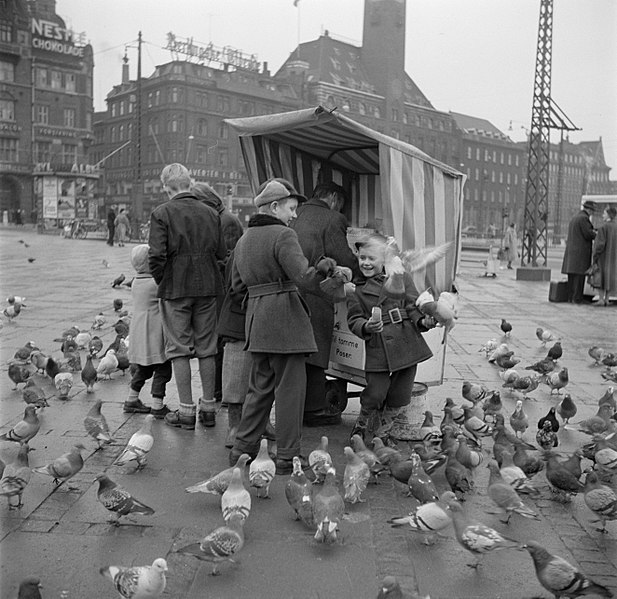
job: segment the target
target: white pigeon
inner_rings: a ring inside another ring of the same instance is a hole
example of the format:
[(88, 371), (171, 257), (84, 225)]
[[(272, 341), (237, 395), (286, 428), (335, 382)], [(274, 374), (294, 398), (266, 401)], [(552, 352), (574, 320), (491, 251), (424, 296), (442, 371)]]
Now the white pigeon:
[(327, 471), (333, 464), (332, 458), (328, 450), (328, 436), (322, 436), (320, 440), (320, 445), (309, 454), (308, 459), (309, 465), (315, 476), (314, 482), (318, 484), (323, 482), (325, 479)]
[(269, 498), (269, 488), (270, 484), (274, 478), (276, 471), (275, 463), (270, 457), (268, 453), (268, 440), (263, 438), (260, 443), (260, 448), (258, 454), (250, 464), (249, 469), (249, 480), (250, 486), (257, 489), (257, 497), (264, 498)]
[(100, 361), (97, 367), (97, 374), (100, 376), (106, 376), (111, 380), (111, 373), (117, 369), (118, 365), (118, 361), (115, 350), (110, 349), (106, 354)]
[(58, 392), (59, 399), (63, 399), (64, 400), (68, 399), (68, 394), (73, 385), (73, 375), (68, 372), (59, 372), (54, 378), (54, 384)]
[(75, 337), (75, 341), (79, 349), (83, 349), (87, 348), (92, 338), (91, 334), (87, 332), (79, 332)]
[(234, 513), (241, 515), (244, 520), (248, 518), (251, 508), (251, 496), (248, 490), (244, 487), (241, 470), (236, 467), (233, 471), (232, 477), (229, 485), (221, 497), (221, 508), (224, 519), (227, 523)]
[(168, 570), (166, 559), (160, 558), (156, 558), (151, 566), (124, 567), (122, 566), (108, 566), (104, 567), (99, 570), (102, 575), (110, 579), (121, 596), (127, 599), (148, 599), (161, 596), (165, 590), (166, 584), (166, 579), (165, 574)]
[(91, 328), (94, 330), (100, 330), (106, 322), (106, 318), (102, 312), (95, 316), (93, 323)]
[(137, 461), (137, 470), (141, 470), (147, 464), (147, 455), (153, 446), (154, 440), (152, 433), (152, 423), (155, 417), (151, 414), (147, 414), (141, 428), (132, 435), (122, 453), (115, 461), (114, 465), (122, 466), (133, 460)]

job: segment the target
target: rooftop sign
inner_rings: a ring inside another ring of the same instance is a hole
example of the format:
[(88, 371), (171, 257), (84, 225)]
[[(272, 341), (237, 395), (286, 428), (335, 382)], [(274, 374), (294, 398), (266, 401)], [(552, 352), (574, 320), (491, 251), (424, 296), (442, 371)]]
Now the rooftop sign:
[(32, 18), (31, 22), (32, 44), (32, 48), (84, 58), (85, 33), (75, 34), (72, 30), (61, 27), (56, 23), (42, 19)]
[(167, 44), (166, 49), (170, 50), (173, 58), (177, 60), (177, 55), (182, 55), (200, 64), (212, 63), (216, 63), (222, 66), (230, 66), (246, 70), (259, 71), (259, 62), (255, 53), (250, 55), (229, 46), (221, 47), (216, 47), (211, 43), (204, 45), (194, 42), (193, 38), (180, 38), (170, 31), (167, 35)]

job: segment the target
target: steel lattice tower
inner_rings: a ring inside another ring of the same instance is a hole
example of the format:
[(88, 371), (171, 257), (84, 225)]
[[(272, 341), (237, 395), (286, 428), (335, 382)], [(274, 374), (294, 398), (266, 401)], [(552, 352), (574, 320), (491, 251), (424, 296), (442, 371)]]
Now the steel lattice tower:
[(550, 117), (551, 109), (551, 80), (553, 0), (541, 0), (535, 71), (531, 126), (529, 140), (527, 178), (526, 184), (523, 240), (521, 264), (535, 266), (541, 261), (542, 267), (547, 265), (547, 229), (548, 207)]

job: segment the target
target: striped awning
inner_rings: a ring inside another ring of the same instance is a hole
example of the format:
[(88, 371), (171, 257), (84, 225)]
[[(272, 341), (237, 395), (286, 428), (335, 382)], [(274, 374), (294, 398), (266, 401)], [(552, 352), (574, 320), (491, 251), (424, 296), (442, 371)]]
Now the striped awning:
[(420, 291), (430, 287), (435, 294), (450, 289), (454, 280), (460, 249), (460, 244), (464, 175), (449, 166), (434, 159), (413, 146), (375, 131), (336, 111), (319, 108), (239, 119), (227, 119), (227, 123), (238, 131), (245, 163), (254, 192), (263, 181), (273, 177), (285, 177), (302, 193), (310, 197), (312, 189), (320, 181), (333, 181), (343, 186), (352, 198), (347, 215), (351, 226), (372, 229), (395, 237), (401, 249), (411, 249), (440, 244), (450, 241), (454, 242), (445, 259), (415, 275), (415, 283)]

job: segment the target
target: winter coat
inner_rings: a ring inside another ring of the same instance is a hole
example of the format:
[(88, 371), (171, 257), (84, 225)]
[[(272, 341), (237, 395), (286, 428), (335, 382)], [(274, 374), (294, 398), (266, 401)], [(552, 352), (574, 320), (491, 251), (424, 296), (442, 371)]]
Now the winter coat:
[(265, 214), (257, 214), (252, 217), (247, 230), (236, 245), (232, 269), (232, 290), (240, 295), (248, 292), (245, 333), (247, 342), (244, 349), (253, 352), (280, 354), (309, 354), (317, 350), (310, 321), (308, 308), (298, 291), (297, 284), (317, 291), (319, 282), (324, 279), (308, 262), (301, 249), (296, 233), (276, 218)]
[(131, 291), (133, 303), (133, 315), (130, 330), (130, 340), (128, 354), (129, 362), (143, 365), (160, 364), (166, 362), (162, 322), (160, 314), (157, 292), (158, 288), (151, 275), (145, 273), (136, 275), (131, 286)]
[[(321, 257), (325, 256), (335, 259), (338, 265), (350, 268), (355, 274), (359, 274), (357, 260), (347, 241), (347, 222), (344, 215), (331, 209), (322, 199), (312, 199), (297, 208), (297, 218), (290, 225), (297, 233), (300, 246), (310, 265), (316, 265)], [(312, 326), (318, 351), (307, 359), (307, 363), (324, 369), (328, 367), (334, 319), (334, 305), (331, 299), (323, 294), (309, 293), (299, 290), (310, 309)]]
[(151, 216), (149, 244), (150, 248), (149, 262), (152, 275), (159, 286), (158, 297), (164, 299), (176, 299), (186, 297), (201, 297), (222, 296), (223, 290), (221, 274), (217, 262), (226, 259), (226, 250), (219, 215), (189, 192), (182, 192), (154, 209)]
[(116, 215), (114, 211), (110, 210), (107, 215), (107, 225), (110, 229), (114, 227), (115, 227), (115, 223)]
[(505, 252), (505, 261), (512, 262), (516, 260), (518, 255), (517, 248), (517, 244), (518, 242), (516, 232), (514, 228), (508, 227), (504, 236), (503, 245)]
[[(407, 272), (404, 276), (405, 298), (397, 299), (386, 296), (383, 288), (386, 278), (384, 274), (366, 279), (356, 281), (356, 291), (347, 299), (348, 315), (348, 326), (355, 335), (365, 340), (366, 357), (364, 370), (368, 372), (394, 372), (417, 364), (430, 358), (433, 354), (420, 333), (427, 330), (419, 322), (424, 316), (414, 303), (419, 295), (410, 276)], [(376, 306), (381, 307), (384, 326), (382, 333), (376, 334), (364, 333), (363, 326), (371, 316), (372, 308)], [(390, 316), (389, 311), (398, 307), (404, 319), (399, 323), (386, 323)]]
[(126, 213), (120, 213), (115, 219), (114, 223), (116, 230), (116, 235), (120, 241), (125, 241), (130, 227), (130, 222)]
[(592, 224), (586, 211), (582, 210), (570, 220), (568, 230), (568, 234), (561, 272), (565, 274), (584, 274), (591, 265), (592, 247), (592, 242), (595, 236), (595, 232)]
[(617, 294), (617, 221), (613, 220), (604, 222), (599, 226), (593, 249), (593, 261), (599, 263), (601, 274), (601, 289), (605, 290), (609, 290), (611, 294)]
[(227, 253), (229, 255), (234, 248), (244, 231), (240, 220), (226, 209), (221, 199), (215, 196), (209, 196), (202, 201), (217, 211), (220, 217)]
[(245, 341), (245, 327), (246, 305), (244, 293), (239, 294), (234, 292), (231, 288), (231, 279), (233, 268), (234, 254), (233, 250), (228, 259), (225, 269), (225, 276), (224, 283), (226, 288), (226, 292), (219, 315), (216, 332), (218, 336), (224, 339), (239, 340)]

